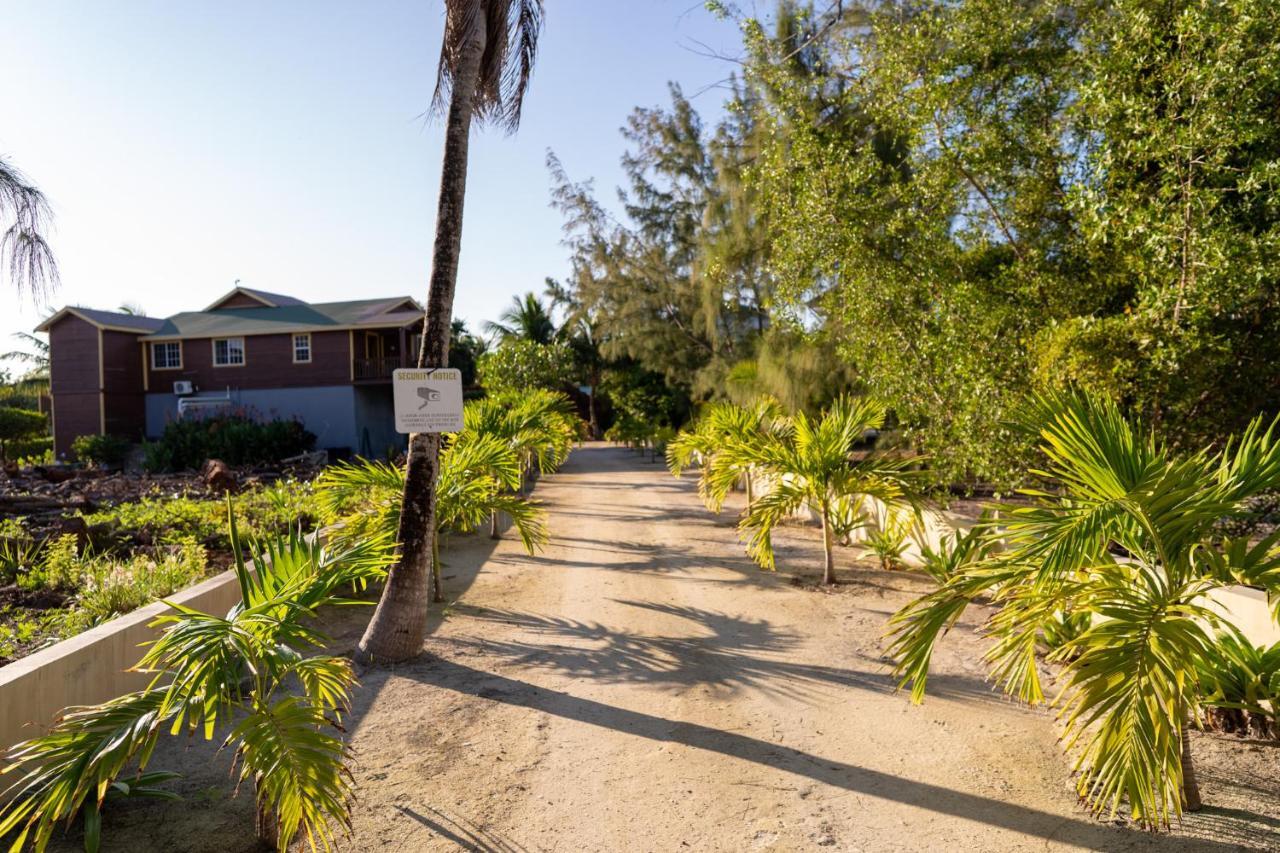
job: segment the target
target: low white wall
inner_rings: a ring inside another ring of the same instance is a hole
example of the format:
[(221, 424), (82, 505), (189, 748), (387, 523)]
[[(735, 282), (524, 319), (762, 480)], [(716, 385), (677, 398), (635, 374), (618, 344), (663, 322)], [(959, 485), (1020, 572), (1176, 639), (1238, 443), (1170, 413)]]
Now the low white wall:
[[(1256, 645), (1272, 645), (1280, 642), (1280, 626), (1273, 617), (1265, 592), (1250, 587), (1234, 586), (1213, 591), (1208, 596), (1221, 614)], [(955, 531), (967, 529), (973, 525), (975, 519), (955, 513), (930, 507), (923, 510), (918, 520), (913, 520), (902, 559), (906, 565), (917, 567), (922, 563), (922, 544), (937, 551), (943, 538), (951, 536)], [(856, 546), (876, 529), (876, 523), (886, 518), (884, 505), (873, 498), (867, 498), (864, 508), (873, 520), (872, 526), (855, 529), (844, 544)], [(815, 513), (807, 509), (798, 516), (801, 520), (815, 524), (820, 523)], [(767, 488), (767, 484), (757, 478), (758, 488)]]
[[(142, 644), (156, 638), (157, 630), (147, 627), (157, 616), (172, 610), (164, 603), (157, 602), (100, 625), (0, 668), (0, 750), (42, 733), (64, 707), (97, 704), (147, 686), (152, 676), (128, 671), (143, 655)], [(171, 601), (196, 609), (222, 615), (241, 599), (235, 573), (229, 570), (170, 597)]]

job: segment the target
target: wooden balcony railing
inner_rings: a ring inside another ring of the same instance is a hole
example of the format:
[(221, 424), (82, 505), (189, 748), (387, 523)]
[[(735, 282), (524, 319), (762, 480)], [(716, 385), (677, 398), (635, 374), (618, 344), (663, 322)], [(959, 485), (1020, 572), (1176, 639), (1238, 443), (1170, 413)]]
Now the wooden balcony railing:
[(391, 357), (355, 359), (353, 363), (354, 380), (390, 379), (394, 370), (402, 366), (400, 358), (396, 356)]

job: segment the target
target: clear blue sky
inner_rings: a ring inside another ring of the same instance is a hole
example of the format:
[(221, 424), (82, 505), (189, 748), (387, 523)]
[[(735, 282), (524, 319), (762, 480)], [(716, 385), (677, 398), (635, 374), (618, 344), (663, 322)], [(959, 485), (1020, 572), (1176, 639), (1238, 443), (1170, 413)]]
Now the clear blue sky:
[[(319, 301), (404, 294), (425, 298), (439, 171), (442, 121), (422, 118), (432, 95), (442, 24), (442, 2), (179, 2), (140, 0), (65, 2), (9, 3), (0, 62), (0, 150), (47, 193), (55, 212), (53, 243), (64, 283), (52, 302), (112, 309), (124, 302), (139, 304), (155, 317), (203, 306), (241, 280), (245, 285)], [(704, 11), (700, 0), (547, 0), (546, 26), (523, 124), (514, 138), (489, 128), (474, 136), (456, 314), (472, 322), (494, 317), (515, 293), (542, 288), (543, 277), (567, 270), (558, 214), (550, 209), (545, 151), (554, 148), (575, 180), (593, 177), (606, 201), (620, 180), (621, 126), (632, 106), (667, 104), (667, 81), (679, 81), (689, 95), (724, 78), (732, 68), (697, 51), (739, 52), (738, 30)], [(6, 287), (0, 294), (0, 350), (40, 320), (36, 308)], [(723, 92), (713, 89), (694, 100), (707, 119), (719, 116)]]

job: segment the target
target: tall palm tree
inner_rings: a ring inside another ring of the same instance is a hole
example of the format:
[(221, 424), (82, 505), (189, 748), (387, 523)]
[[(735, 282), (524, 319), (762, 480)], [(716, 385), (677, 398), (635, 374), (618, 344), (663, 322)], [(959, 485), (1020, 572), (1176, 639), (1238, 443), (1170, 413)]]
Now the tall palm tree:
[(58, 283), (58, 270), (51, 250), (43, 234), (51, 215), (48, 203), (41, 191), (27, 180), (24, 175), (0, 156), (0, 228), (7, 220), (10, 224), (0, 234), (0, 270), (6, 271), (19, 293), (39, 297)]
[(923, 699), (934, 644), (976, 597), (988, 597), (997, 609), (985, 629), (997, 641), (987, 656), (993, 676), (1007, 693), (1034, 704), (1046, 701), (1035, 653), (1049, 627), (1065, 613), (1090, 614), (1089, 626), (1049, 654), (1063, 667), (1057, 699), (1067, 726), (1064, 743), (1075, 752), (1079, 794), (1097, 812), (1115, 812), (1125, 803), (1135, 819), (1154, 827), (1200, 805), (1187, 732), (1196, 723), (1199, 671), (1214, 653), (1211, 630), (1224, 624), (1210, 596), (1214, 590), (1241, 582), (1266, 589), (1273, 606), (1280, 598), (1280, 530), (1258, 541), (1222, 534), (1221, 521), (1251, 516), (1250, 498), (1280, 486), (1280, 418), (1265, 430), (1260, 419), (1219, 450), (1177, 454), (1153, 433), (1127, 421), (1112, 402), (1070, 393), (1038, 400), (1025, 422), (1038, 435), (1048, 466), (1040, 475), (1060, 488), (1027, 492), (1032, 504), (1005, 507), (1001, 521), (988, 523), (988, 538), (999, 545), (953, 573), (938, 589), (910, 603), (892, 618), (893, 653), (904, 685), (910, 684), (915, 702)]
[(522, 297), (513, 297), (513, 304), (501, 314), (498, 322), (489, 321), (485, 322), (485, 330), (500, 340), (513, 339), (527, 340), (540, 344), (550, 344), (557, 334), (556, 326), (548, 310), (534, 293), (528, 292)]
[[(543, 16), (542, 0), (445, 0), (445, 25), (434, 107), (447, 111), (444, 152), (430, 284), (418, 367), (446, 367), (460, 251), (467, 174), (469, 137), (472, 121), (492, 121), (512, 131), (517, 128), (531, 75)], [(378, 605), (358, 648), (358, 658), (365, 664), (401, 661), (419, 653), (425, 634), (436, 511), (436, 489), (441, 441), (439, 434), (414, 434), (410, 438), (399, 530), (400, 560), (390, 573)]]

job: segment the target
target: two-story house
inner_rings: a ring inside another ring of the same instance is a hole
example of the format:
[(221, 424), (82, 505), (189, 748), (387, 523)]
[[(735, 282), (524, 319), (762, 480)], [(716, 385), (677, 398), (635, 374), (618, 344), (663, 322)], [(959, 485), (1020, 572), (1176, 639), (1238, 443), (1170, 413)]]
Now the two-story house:
[(168, 421), (225, 406), (246, 407), (264, 418), (297, 418), (317, 436), (317, 446), (371, 456), (404, 446), (405, 437), (395, 433), (390, 380), (393, 369), (410, 365), (409, 357), (419, 346), (424, 309), (409, 296), (313, 304), (291, 297), (238, 286), (206, 308), (161, 319), (72, 307), (63, 308), (36, 329), (49, 334), (52, 408), (55, 454), (65, 457), (77, 435), (114, 433), (134, 440), (159, 437)]

